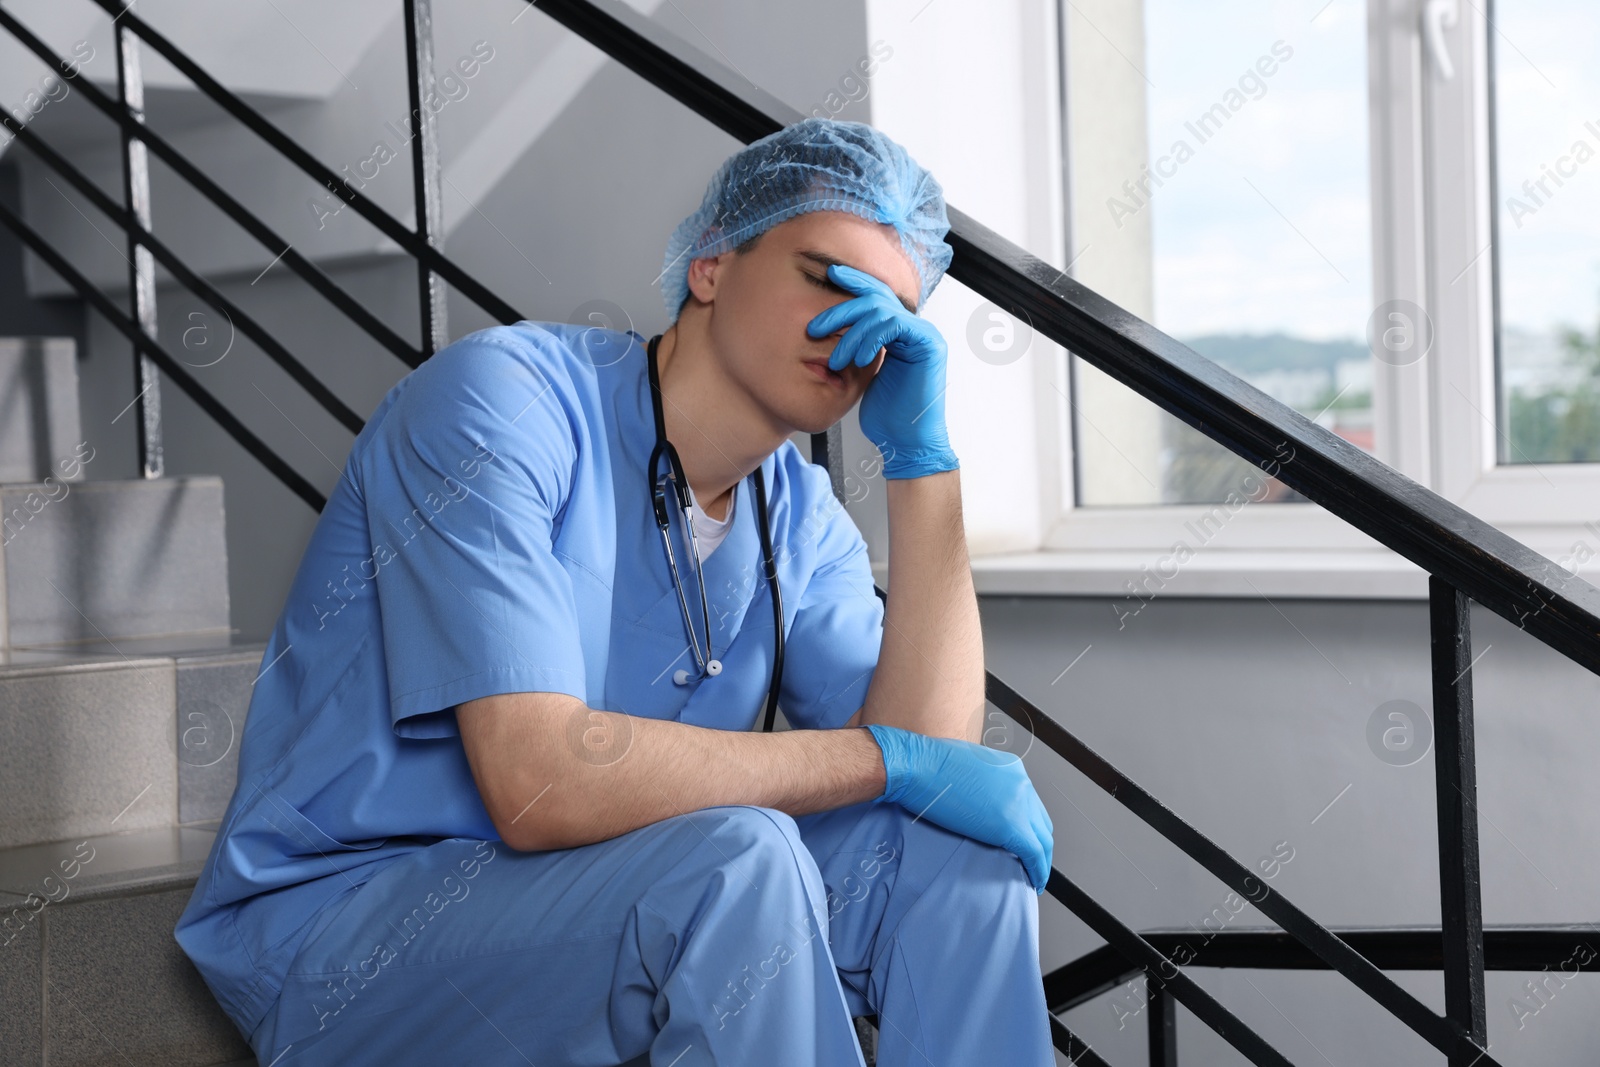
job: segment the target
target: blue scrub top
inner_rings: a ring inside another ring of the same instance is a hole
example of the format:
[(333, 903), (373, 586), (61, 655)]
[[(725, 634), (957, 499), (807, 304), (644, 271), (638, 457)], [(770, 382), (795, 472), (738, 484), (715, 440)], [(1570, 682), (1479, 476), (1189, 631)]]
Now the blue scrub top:
[[(310, 540), (263, 658), (242, 737), (236, 790), (175, 936), (235, 1023), (248, 1036), (278, 997), (284, 973), (320, 913), (401, 856), (446, 838), (498, 840), (459, 741), (453, 708), (480, 696), (521, 691), (563, 692), (599, 709), (730, 730), (751, 730), (764, 710), (774, 650), (770, 591), (764, 578), (752, 479), (741, 481), (734, 526), (703, 566), (721, 675), (698, 679), (650, 503), (645, 470), (654, 441), (644, 340), (632, 332), (526, 321), (473, 333), (447, 346), (393, 387), (358, 437)], [(779, 706), (796, 729), (841, 727), (863, 702), (880, 652), (883, 618), (861, 533), (834, 497), (827, 474), (787, 441), (762, 463), (783, 600), (786, 652)], [(701, 626), (692, 562), (679, 558), (693, 619)], [(687, 686), (673, 683), (680, 667), (691, 672)]]

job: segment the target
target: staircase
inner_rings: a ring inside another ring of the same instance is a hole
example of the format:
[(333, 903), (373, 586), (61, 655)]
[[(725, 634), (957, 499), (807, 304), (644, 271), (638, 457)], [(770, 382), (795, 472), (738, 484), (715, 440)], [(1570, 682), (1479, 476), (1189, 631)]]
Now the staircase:
[[(0, 1065), (251, 1063), (249, 1052), (171, 936), (233, 789), (238, 742), (264, 648), (234, 642), (230, 621), (221, 479), (208, 476), (97, 482), (94, 452), (82, 443), (71, 342), (0, 339), (0, 1053)], [(1203, 967), (1333, 971), (1456, 1067), (1497, 1067), (1487, 1038), (1485, 970), (1536, 970), (1559, 930), (1482, 926), (1469, 607), (1475, 602), (1587, 669), (1600, 674), (1600, 591), (1272, 399), (951, 207), (952, 277), (1306, 496), (1428, 572), (1442, 925), (1438, 929), (1329, 929), (992, 672), (986, 695), (1000, 711), (1275, 924), (1267, 930), (1229, 931), (1196, 960), (1171, 930), (1134, 930), (1057, 868), (1047, 890), (1107, 945), (1045, 976), (1055, 1046), (1075, 1064), (1105, 1064), (1056, 1015), (1144, 975), (1151, 1064), (1176, 1064), (1178, 1003), (1257, 1065), (1289, 1062), (1190, 975)], [(186, 266), (140, 218), (102, 191), (140, 168), (101, 152), (78, 168), (19, 120), (0, 119), (42, 169), (83, 196), (209, 306), (226, 315), (330, 415), (354, 432), (362, 419), (201, 274), (267, 268), (280, 261), (388, 353), (412, 367), (429, 357), (441, 328), (423, 297), (417, 348), (320, 270), (313, 261), (385, 256), (415, 267), (423, 293), (440, 280), (493, 321), (516, 322), (520, 311), (438, 250), (453, 216), (407, 210), (403, 181), (338, 196), (375, 231), (332, 227), (319, 245), (310, 212), (279, 234), (205, 175), (239, 164), (229, 137), (156, 134), (109, 90), (110, 29), (74, 100), (45, 115), (72, 142), (79, 113), (99, 109), (193, 188), (162, 204), (211, 203), (255, 240), (207, 243)], [(538, 11), (573, 38), (541, 36), (487, 69), (513, 103), (473, 120), (466, 170), (490, 182), (518, 149), (506, 135), (535, 136), (596, 69), (592, 46), (730, 135), (747, 142), (801, 116), (647, 18), (622, 0), (541, 0)], [(27, 292), (76, 295), (133, 344), (239, 445), (314, 511), (323, 495), (175, 359), (168, 346), (101, 290), (129, 284), (117, 244), (103, 234), (73, 236), (48, 209), (27, 220), (0, 203), (0, 223), (39, 258)], [(116, 0), (92, 0), (183, 78), (284, 163), (327, 190), (340, 187), (338, 175), (304, 147), (320, 134), (305, 109), (281, 105), (280, 80), (315, 101), (343, 95), (339, 80), (257, 64), (235, 74), (241, 96)], [(60, 57), (26, 28), (57, 17), (55, 0), (8, 0), (0, 6), (0, 93), (5, 92), (9, 40), (53, 65)], [(1410, 968), (1441, 974), (1443, 1014), (1386, 973)], [(843, 496), (842, 447), (837, 427), (811, 442)], [(418, 140), (413, 162), (428, 182), (441, 177), (439, 158)], [(414, 42), (403, 59), (411, 91), (428, 77)], [(151, 92), (164, 91), (165, 67), (152, 61)], [(356, 74), (401, 67), (393, 54)], [(372, 4), (344, 16), (371, 26)], [(436, 54), (460, 55), (455, 42), (434, 41)], [(430, 5), (408, 0), (411, 26)], [(230, 27), (235, 36), (269, 31), (253, 24)]]
[(252, 1061), (249, 1050), (172, 936), (233, 790), (240, 735), (264, 645), (233, 643), (230, 631), (222, 483), (214, 477), (92, 482), (93, 450), (80, 447), (75, 349), (71, 341), (0, 339), (0, 735), (0, 1067), (129, 1064), (205, 1065)]

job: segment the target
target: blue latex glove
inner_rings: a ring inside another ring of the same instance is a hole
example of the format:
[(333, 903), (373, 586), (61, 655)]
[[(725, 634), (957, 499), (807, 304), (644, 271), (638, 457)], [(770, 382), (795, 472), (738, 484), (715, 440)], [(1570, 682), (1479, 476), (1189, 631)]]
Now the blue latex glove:
[(1053, 822), (1033, 786), (1019, 757), (963, 740), (933, 737), (895, 727), (867, 724), (882, 751), (886, 772), (886, 790), (874, 803), (892, 802), (951, 831), (1010, 851), (1020, 859), (1036, 892), (1043, 893), (1050, 872), (1053, 854)]
[(822, 339), (848, 326), (829, 359), (829, 367), (837, 371), (852, 363), (862, 367), (872, 364), (880, 349), (887, 349), (885, 361), (861, 400), (858, 416), (863, 434), (883, 452), (885, 479), (910, 478), (955, 469), (960, 465), (948, 439), (944, 416), (944, 399), (947, 346), (935, 326), (907, 310), (884, 281), (855, 268), (834, 264), (826, 269), (831, 282), (855, 296), (816, 315), (806, 328), (809, 336)]

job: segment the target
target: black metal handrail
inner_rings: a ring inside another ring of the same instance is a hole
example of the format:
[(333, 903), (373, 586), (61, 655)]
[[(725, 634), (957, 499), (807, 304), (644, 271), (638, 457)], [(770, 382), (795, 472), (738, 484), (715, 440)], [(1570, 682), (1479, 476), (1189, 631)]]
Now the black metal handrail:
[[(1024, 725), (1056, 728), (1039, 732), (1048, 744), (1231, 886), (1245, 893), (1317, 955), (1458, 1064), (1495, 1062), (1485, 1051), (1482, 939), (1474, 800), (1467, 596), (1477, 600), (1589, 669), (1600, 672), (1600, 592), (1493, 527), (1437, 496), (952, 208), (952, 276), (1256, 465), (1273, 469), (1285, 483), (1429, 571), (1436, 707), (1440, 708), (1438, 776), (1442, 893), (1450, 904), (1443, 943), (1448, 1010), (1442, 1018), (1405, 991), (1347, 944), (1252, 876), (1247, 869), (1102, 760), (990, 672), (989, 699)], [(800, 116), (775, 101), (766, 116), (745, 101), (767, 95), (616, 0), (545, 0), (538, 8), (735, 137), (750, 141)], [(1055, 871), (1049, 888), (1090, 924), (1132, 958), (1174, 970), (1173, 992), (1256, 1062), (1277, 1062), (1276, 1054), (1181, 975), (1175, 966)]]
[[(133, 115), (123, 105), (81, 77), (75, 85), (85, 98), (130, 136), (145, 143), (151, 151), (220, 210), (276, 256), (352, 322), (411, 368), (419, 367), (423, 359), (416, 350), (255, 215), (203, 173), (195, 165)], [(68, 70), (67, 62), (0, 5), (0, 25), (53, 69)], [(130, 28), (137, 18), (129, 12), (120, 17)]]
[[(1495, 931), (1483, 932), (1478, 895), (1467, 598), (1478, 601), (1590, 670), (1600, 671), (1600, 592), (1499, 531), (1428, 491), (951, 208), (952, 276), (1241, 456), (1274, 471), (1281, 480), (1429, 572), (1438, 743), (1441, 886), (1447, 907), (1437, 966), (1446, 978), (1446, 1014), (1439, 1016), (1388, 978), (1360, 946), (1372, 948), (1319, 925), (994, 675), (987, 674), (988, 698), (1221, 880), (1250, 898), (1315, 965), (1335, 969), (1456, 1063), (1496, 1064), (1485, 1051), (1482, 976)], [(722, 129), (748, 143), (801, 116), (616, 0), (543, 0), (539, 9)], [(96, 0), (267, 144), (342, 199), (419, 262), (504, 322), (518, 321), (514, 310), (420, 237), (352, 189), (115, 0)], [(1048, 888), (1109, 942), (1108, 949), (1146, 973), (1258, 1064), (1288, 1062), (1182, 973), (1160, 931), (1144, 937), (1121, 923), (1056, 870)], [(17, 216), (0, 207), (0, 218), (278, 477), (318, 509), (323, 499)], [(115, 101), (86, 84), (84, 94), (129, 136), (139, 139), (268, 248), (284, 246), (286, 263), (398, 355), (397, 337)], [(1103, 1062), (1052, 1017), (1056, 1045), (1084, 1064)], [(1, 8), (0, 23), (48, 63), (60, 60)], [(153, 238), (123, 210), (106, 212), (160, 256)], [(414, 366), (417, 354), (401, 341), (405, 361)]]
[(114, 0), (93, 1), (164, 57), (210, 99), (289, 161), (347, 204), (402, 249), (502, 323), (514, 323), (523, 317), (509, 304), (369, 198), (350, 188), (347, 182), (202, 69), (192, 59), (136, 15)]
[[(413, 232), (346, 184), (236, 95), (230, 92), (163, 36), (113, 0), (95, 0), (125, 28), (156, 48), (222, 109), (257, 134), (273, 149), (349, 204), (418, 261), (423, 293), (430, 292), (436, 279), (446, 279), (504, 325), (523, 318), (510, 304), (434, 248), (421, 230)], [(348, 318), (414, 370), (431, 353), (434, 324), (431, 301), (421, 309), (422, 353), (409, 345), (161, 137), (150, 132), (140, 117), (90, 84), (83, 85), (87, 99), (117, 124), (124, 135), (147, 145), (207, 199), (270, 250), (283, 247), (276, 256)], [(87, 177), (16, 120), (7, 115), (5, 125), (46, 162), (75, 185), (132, 238), (135, 234), (182, 283), (237, 323), (331, 415), (355, 433), (364, 423), (280, 344), (220, 292), (193, 273), (124, 208), (114, 206)], [(811, 435), (812, 459), (828, 468), (837, 495), (843, 496), (842, 441), (836, 429)], [(68, 72), (71, 66), (13, 16), (0, 7), (0, 25), (46, 63)], [(266, 463), (261, 440), (235, 432), (244, 425), (231, 419), (221, 424), (235, 439), (280, 478), (287, 467), (278, 457)], [(291, 489), (319, 511), (326, 500), (302, 479), (285, 480)], [(204, 391), (192, 378), (186, 392)], [(408, 41), (417, 46), (416, 33), (408, 31)], [(408, 7), (408, 22), (416, 16)]]
[[(1289, 486), (1592, 671), (1600, 674), (1600, 591), (1498, 529), (1442, 498), (1018, 247), (957, 209), (949, 208), (954, 259), (947, 273), (1237, 454), (1267, 468)], [(751, 141), (804, 116), (708, 58), (617, 0), (543, 0), (536, 7), (735, 137)], [(116, 0), (93, 0), (172, 63), (204, 93), (296, 166), (329, 188), (398, 245), (504, 323), (519, 321), (516, 310), (322, 164)], [(151, 148), (270, 248), (289, 246), (161, 139), (136, 122), (119, 104), (86, 82), (82, 87), (90, 101)], [(0, 6), (0, 24), (48, 63), (60, 66), (63, 60)], [(418, 366), (417, 353), (347, 296), (342, 311), (390, 337), (385, 347), (405, 349), (406, 362)], [(310, 283), (326, 294), (338, 287), (307, 262)]]
[(949, 273), (1062, 345), (1237, 454), (1274, 473), (1285, 484), (1589, 670), (1600, 674), (1600, 590), (1493, 526), (1419, 484), (979, 224), (952, 209), (954, 258)]
[[(948, 274), (1237, 454), (1262, 467), (1273, 467), (1282, 482), (1591, 670), (1600, 673), (1600, 590), (1456, 505), (1444, 499), (1027, 252), (959, 210), (950, 207), (952, 259)], [(707, 120), (747, 143), (804, 117), (617, 0), (541, 0), (535, 6)]]
[[(995, 675), (987, 671), (987, 699), (1214, 876), (1248, 900), (1329, 968), (1338, 971), (1385, 1009), (1441, 1051), (1459, 1056), (1471, 1052), (1470, 1060), (1487, 1065), (1495, 1062), (1454, 1026), (1392, 980), (1370, 960), (1264, 882), (1249, 869)], [(1124, 955), (1150, 973), (1153, 982), (1172, 985), (1175, 996), (1255, 1062), (1278, 1062), (1275, 1053), (1262, 1060), (1228, 1035), (1242, 1025), (1181, 973), (1181, 965), (1165, 956), (1095, 902), (1057, 869), (1046, 888)]]
[(331, 415), (353, 433), (359, 433), (366, 421), (341, 400), (247, 312), (194, 272), (163, 242), (141, 225), (126, 208), (115, 202), (90, 179), (23, 124), (0, 109), (0, 123), (34, 154), (69, 182), (99, 210), (152, 252), (155, 259), (169, 270), (178, 281), (220, 312), (309, 393)]
[(0, 202), (0, 222), (11, 230), (135, 346), (136, 351), (151, 358), (207, 414), (290, 489), (319, 512), (325, 504), (325, 497), (274, 452), (185, 370), (181, 362), (148, 336), (130, 316), (73, 266), (42, 236)]

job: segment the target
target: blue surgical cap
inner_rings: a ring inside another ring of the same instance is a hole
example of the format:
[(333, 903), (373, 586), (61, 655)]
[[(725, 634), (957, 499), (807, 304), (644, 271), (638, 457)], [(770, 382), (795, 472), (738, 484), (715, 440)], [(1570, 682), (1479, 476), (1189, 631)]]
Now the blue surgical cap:
[(674, 323), (689, 293), (687, 278), (690, 261), (718, 255), (797, 215), (818, 210), (846, 211), (873, 222), (893, 225), (921, 281), (919, 308), (950, 264), (953, 250), (943, 239), (949, 228), (941, 186), (901, 146), (865, 123), (809, 117), (754, 142), (727, 159), (711, 179), (700, 207), (676, 228), (667, 246), (662, 281), (663, 300)]

